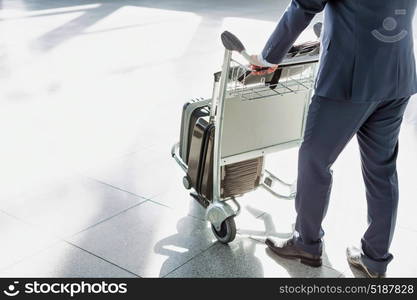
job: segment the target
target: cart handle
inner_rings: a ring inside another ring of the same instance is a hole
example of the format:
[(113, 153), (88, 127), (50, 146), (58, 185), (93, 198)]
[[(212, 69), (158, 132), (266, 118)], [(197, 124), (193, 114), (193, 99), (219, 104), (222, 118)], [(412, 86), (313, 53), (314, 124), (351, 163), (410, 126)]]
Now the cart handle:
[(228, 31), (224, 31), (221, 35), (221, 39), (223, 44), (226, 49), (232, 51), (236, 51), (240, 53), (245, 50), (245, 48), (242, 43), (235, 35)]
[(239, 53), (249, 62), (251, 62), (251, 58), (249, 54), (247, 53), (245, 48), (242, 42), (235, 35), (228, 31), (224, 31), (221, 35), (221, 39), (224, 46), (227, 50), (231, 51), (235, 51)]

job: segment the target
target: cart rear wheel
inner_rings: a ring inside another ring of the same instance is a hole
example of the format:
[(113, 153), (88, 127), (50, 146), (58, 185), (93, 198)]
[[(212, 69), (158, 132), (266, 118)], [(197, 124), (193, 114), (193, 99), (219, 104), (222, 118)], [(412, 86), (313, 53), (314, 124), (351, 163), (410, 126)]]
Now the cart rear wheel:
[(230, 217), (223, 221), (221, 225), (220, 230), (216, 230), (215, 226), (213, 225), (211, 226), (214, 234), (218, 241), (224, 244), (227, 244), (235, 239), (236, 235), (236, 226), (235, 222), (234, 217)]
[(184, 176), (183, 179), (183, 183), (184, 187), (188, 190), (192, 188), (190, 187), (192, 187), (190, 178), (188, 176)]

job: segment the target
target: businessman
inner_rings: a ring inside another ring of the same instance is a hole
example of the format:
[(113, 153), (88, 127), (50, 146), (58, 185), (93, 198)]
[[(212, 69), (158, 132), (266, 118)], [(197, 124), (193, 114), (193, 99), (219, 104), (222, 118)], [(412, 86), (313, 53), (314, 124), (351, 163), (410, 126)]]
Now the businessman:
[(324, 20), (320, 64), (315, 86), (315, 91), (309, 110), (303, 143), (299, 151), (299, 171), (295, 204), (297, 215), (294, 237), (280, 244), (270, 239), (265, 240), (268, 247), (279, 256), (291, 259), (299, 259), (302, 263), (316, 267), (321, 266), (323, 229), (321, 225), (327, 210), (332, 184), (332, 165), (351, 138), (356, 134), (360, 149), (363, 177), (366, 187), (366, 196), (368, 208), (368, 227), (361, 240), (361, 248), (348, 247), (346, 252), (349, 263), (370, 277), (384, 277), (389, 263), (393, 258), (389, 250), (395, 227), (398, 201), (398, 184), (396, 166), (399, 133), (404, 111), (411, 95), (417, 93), (417, 83), (413, 45), (412, 21), (417, 0), (292, 0), (260, 55), (252, 56), (252, 65), (276, 68), (299, 35), (309, 24), (315, 15), (324, 10)]

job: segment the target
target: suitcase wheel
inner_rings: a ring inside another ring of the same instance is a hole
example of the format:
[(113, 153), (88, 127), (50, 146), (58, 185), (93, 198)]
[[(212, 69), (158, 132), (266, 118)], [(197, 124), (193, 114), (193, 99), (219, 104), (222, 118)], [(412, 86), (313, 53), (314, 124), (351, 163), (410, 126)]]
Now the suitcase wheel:
[(190, 187), (192, 187), (190, 178), (188, 176), (184, 176), (183, 179), (183, 186), (188, 190), (192, 188)]
[(230, 217), (228, 218), (222, 222), (220, 230), (216, 230), (215, 226), (212, 225), (212, 230), (214, 234), (218, 241), (224, 244), (227, 244), (235, 239), (236, 235), (236, 224), (234, 218), (235, 217)]

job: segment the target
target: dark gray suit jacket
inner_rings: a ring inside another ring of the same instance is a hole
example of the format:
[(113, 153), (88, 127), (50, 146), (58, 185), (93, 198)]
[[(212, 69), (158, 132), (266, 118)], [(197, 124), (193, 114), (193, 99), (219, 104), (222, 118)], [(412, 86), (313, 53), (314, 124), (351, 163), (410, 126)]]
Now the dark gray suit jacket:
[(279, 63), (302, 31), (309, 25), (315, 14), (324, 10), (324, 28), (322, 38), (322, 49), (318, 74), (315, 91), (316, 95), (337, 100), (348, 100), (360, 102), (389, 100), (402, 98), (417, 93), (417, 86), (416, 67), (413, 48), (413, 40), (412, 21), (416, 7), (417, 0), (293, 0), (290, 4), (264, 48), (262, 54), (263, 58), (270, 63)]

